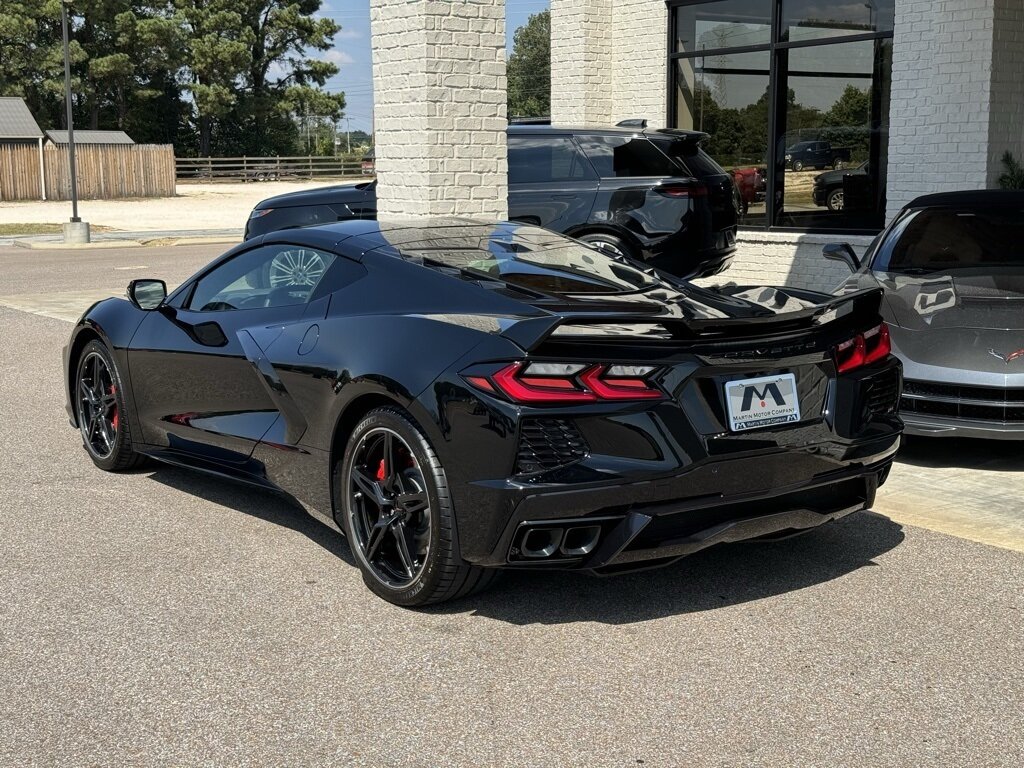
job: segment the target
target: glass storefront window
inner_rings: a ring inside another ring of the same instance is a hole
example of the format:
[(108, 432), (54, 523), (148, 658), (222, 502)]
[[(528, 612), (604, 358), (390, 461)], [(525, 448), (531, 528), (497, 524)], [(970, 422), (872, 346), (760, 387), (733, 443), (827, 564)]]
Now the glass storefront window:
[(892, 32), (894, 24), (894, 0), (783, 0), (781, 41), (795, 42), (880, 32)]
[(692, 53), (700, 51), (770, 43), (771, 37), (771, 12), (772, 0), (718, 0), (717, 2), (683, 6), (677, 11), (674, 29), (675, 51), (679, 53)]
[(875, 63), (882, 41), (871, 40), (797, 48), (782, 52), (779, 79), (779, 92), (786, 94), (783, 123), (776, 145), (777, 187), (780, 191), (777, 224), (788, 227), (873, 229), (881, 226), (884, 213), (884, 174), (887, 138), (878, 109), (881, 101), (888, 103), (888, 83)]
[(670, 0), (673, 47), (670, 57), (672, 127), (708, 132), (703, 148), (734, 176), (743, 203), (744, 225), (829, 230), (879, 230), (884, 222), (892, 36), (895, 0)]
[(675, 73), (675, 127), (706, 132), (710, 135), (703, 145), (706, 152), (734, 176), (742, 200), (741, 224), (764, 224), (768, 149), (770, 52), (761, 52), (677, 59)]

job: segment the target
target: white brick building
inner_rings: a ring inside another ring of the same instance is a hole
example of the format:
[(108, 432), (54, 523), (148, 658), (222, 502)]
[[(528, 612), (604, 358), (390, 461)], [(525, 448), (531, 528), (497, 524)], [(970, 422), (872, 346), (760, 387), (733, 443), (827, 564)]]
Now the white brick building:
[[(552, 122), (570, 125), (612, 124), (626, 118), (645, 118), (653, 125), (703, 130), (711, 135), (705, 147), (726, 169), (758, 170), (767, 181), (761, 196), (752, 196), (742, 224), (738, 257), (724, 277), (830, 289), (844, 276), (844, 268), (821, 258), (821, 244), (843, 239), (862, 249), (905, 203), (923, 193), (994, 186), (1006, 150), (1024, 160), (1024, 0), (552, 0)], [(406, 214), (496, 214), (505, 211), (504, 0), (372, 0), (381, 211)], [(814, 168), (821, 156), (845, 167), (827, 177)], [(809, 142), (820, 149), (809, 160), (802, 153)], [(841, 190), (842, 211), (827, 192)]]
[[(739, 256), (725, 276), (740, 281), (759, 279), (829, 289), (844, 277), (845, 268), (821, 260), (821, 244), (839, 239), (865, 248), (879, 228), (914, 197), (931, 192), (994, 187), (1005, 150), (1024, 159), (1024, 0), (588, 0), (552, 0), (552, 122), (614, 123), (624, 118), (645, 118), (653, 125), (701, 129), (700, 96), (716, 100), (716, 109), (738, 115), (752, 110), (762, 85), (770, 90), (761, 151), (729, 158), (727, 142), (712, 142), (712, 154), (727, 167), (763, 167), (777, 199), (752, 208), (741, 233)], [(822, 138), (832, 132), (862, 145), (849, 164), (869, 160), (873, 212), (836, 214), (806, 200), (804, 175), (769, 166), (773, 145), (779, 154), (798, 140)], [(872, 99), (871, 112), (862, 122), (836, 126), (831, 108), (851, 85)], [(813, 108), (822, 116), (823, 130), (792, 129)], [(797, 106), (785, 106), (782, 88), (795, 92)], [(862, 127), (867, 135), (858, 142), (854, 127)]]

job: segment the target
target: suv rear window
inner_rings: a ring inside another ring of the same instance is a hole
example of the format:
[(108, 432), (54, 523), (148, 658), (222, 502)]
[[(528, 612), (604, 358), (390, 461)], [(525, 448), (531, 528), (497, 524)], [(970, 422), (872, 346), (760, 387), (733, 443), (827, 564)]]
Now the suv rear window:
[(579, 136), (578, 141), (601, 178), (676, 176), (682, 175), (686, 172), (674, 163), (661, 151), (645, 137), (615, 136)]
[(675, 161), (683, 165), (693, 177), (703, 179), (714, 176), (727, 175), (725, 170), (716, 162), (692, 139), (682, 140), (671, 140), (665, 139), (653, 141), (661, 150)]

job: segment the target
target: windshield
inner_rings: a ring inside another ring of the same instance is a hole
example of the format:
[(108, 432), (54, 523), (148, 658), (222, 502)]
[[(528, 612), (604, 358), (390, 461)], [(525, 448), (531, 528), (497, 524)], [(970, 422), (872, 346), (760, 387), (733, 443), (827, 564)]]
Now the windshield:
[(486, 228), (486, 235), (473, 226), (433, 230), (434, 235), (397, 245), (403, 256), (459, 270), (470, 275), (493, 278), (511, 285), (546, 294), (601, 294), (634, 292), (658, 285), (658, 281), (629, 264), (612, 259), (595, 249), (535, 227), (510, 224)]
[(1009, 267), (1024, 267), (1024, 210), (1017, 207), (998, 207), (985, 210), (957, 209), (936, 209), (920, 211), (912, 215), (904, 225), (888, 257), (887, 263), (875, 267), (881, 271), (915, 274), (961, 270)]

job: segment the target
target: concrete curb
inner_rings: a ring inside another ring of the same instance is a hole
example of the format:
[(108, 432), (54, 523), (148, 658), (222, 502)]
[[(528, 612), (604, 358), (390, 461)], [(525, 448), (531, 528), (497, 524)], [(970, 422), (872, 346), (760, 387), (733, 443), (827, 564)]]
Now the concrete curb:
[(181, 246), (227, 244), (234, 245), (242, 242), (242, 238), (239, 236), (230, 237), (226, 236), (210, 236), (208, 237), (156, 238), (149, 240), (142, 240), (140, 241), (143, 246), (151, 246), (155, 245), (168, 246)]
[(136, 240), (99, 240), (94, 242), (71, 244), (60, 241), (42, 241), (14, 240), (13, 246), (35, 250), (74, 250), (107, 249), (142, 247), (143, 243)]
[(150, 239), (141, 239), (121, 240), (111, 239), (97, 240), (89, 243), (71, 244), (60, 241), (50, 241), (14, 240), (12, 244), (16, 247), (37, 250), (74, 250), (134, 248), (166, 246), (222, 245), (235, 245), (243, 241), (240, 236), (212, 236), (208, 237), (157, 237)]

